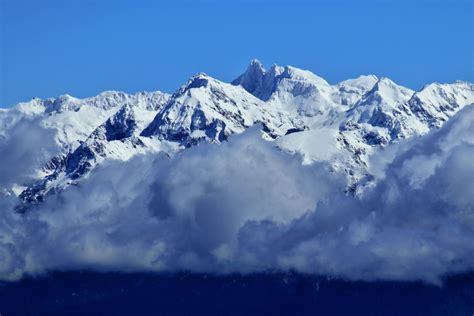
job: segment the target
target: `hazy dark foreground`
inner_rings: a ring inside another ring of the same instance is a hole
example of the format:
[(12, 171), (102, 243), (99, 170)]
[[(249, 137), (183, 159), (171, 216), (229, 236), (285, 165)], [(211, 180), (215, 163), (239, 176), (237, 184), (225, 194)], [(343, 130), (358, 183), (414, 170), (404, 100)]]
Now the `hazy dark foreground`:
[(198, 274), (176, 274), (170, 275), (69, 272), (67, 273), (56, 273), (36, 279), (29, 278), (15, 283), (0, 283), (0, 316), (19, 315), (166, 315), (175, 314), (196, 315), (200, 314), (235, 315), (263, 314), (281, 315), (470, 315), (474, 314), (474, 274), (450, 277), (442, 288), (417, 282), (352, 282), (295, 274), (260, 274), (248, 276), (213, 276)]

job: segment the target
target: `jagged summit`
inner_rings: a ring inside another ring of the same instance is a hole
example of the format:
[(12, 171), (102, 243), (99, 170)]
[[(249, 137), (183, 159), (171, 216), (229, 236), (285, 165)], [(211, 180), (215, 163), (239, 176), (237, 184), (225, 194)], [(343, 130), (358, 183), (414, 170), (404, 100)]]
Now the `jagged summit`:
[(233, 85), (239, 85), (255, 96), (265, 101), (269, 99), (271, 96), (278, 88), (279, 83), (284, 80), (288, 80), (303, 81), (311, 83), (315, 85), (328, 85), (328, 83), (323, 79), (306, 70), (304, 70), (290, 66), (284, 66), (284, 67), (273, 64), (267, 72), (262, 63), (256, 59), (253, 59), (250, 63), (246, 71), (233, 81), (232, 82)]
[(244, 89), (253, 94), (262, 86), (266, 71), (262, 63), (258, 59), (253, 59), (250, 63), (246, 71), (233, 81), (232, 84), (242, 86)]
[(202, 72), (201, 72), (194, 75), (190, 78), (185, 86), (189, 89), (189, 88), (198, 87), (202, 84), (201, 83), (205, 85), (209, 80), (213, 80), (213, 78), (209, 76), (206, 73)]
[(188, 145), (204, 140), (212, 142), (220, 142), (226, 139), (231, 134), (241, 132), (246, 128), (257, 123), (262, 123), (270, 137), (274, 138), (285, 134), (290, 130), (304, 129), (304, 124), (298, 120), (293, 118), (288, 114), (271, 107), (243, 89), (220, 81), (203, 74), (193, 76), (182, 88), (175, 93), (149, 126), (142, 132), (140, 136), (157, 136), (162, 139), (179, 142)]
[(257, 67), (263, 70), (264, 70), (264, 67), (262, 63), (256, 58), (255, 58), (251, 60), (249, 64), (249, 67)]

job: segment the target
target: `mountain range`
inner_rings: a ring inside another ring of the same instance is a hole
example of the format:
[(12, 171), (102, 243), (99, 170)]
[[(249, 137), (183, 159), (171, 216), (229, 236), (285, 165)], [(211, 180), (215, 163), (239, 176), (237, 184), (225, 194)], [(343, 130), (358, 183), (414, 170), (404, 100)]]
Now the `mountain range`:
[(387, 78), (368, 75), (332, 84), (309, 71), (287, 66), (272, 65), (268, 70), (257, 60), (252, 60), (245, 72), (228, 84), (202, 73), (193, 76), (172, 95), (160, 92), (142, 92), (133, 95), (114, 91), (104, 92), (94, 97), (79, 99), (68, 95), (47, 99), (34, 99), (0, 111), (0, 138), (9, 130), (15, 128), (15, 120), (24, 117), (37, 119), (43, 127), (53, 130), (60, 151), (34, 172), (33, 178), (26, 182), (19, 182), (0, 189), (3, 194), (16, 195), (22, 200), (17, 209), (21, 212), (44, 200), (47, 195), (62, 191), (69, 186), (78, 184), (99, 166), (109, 160), (126, 161), (137, 155), (148, 153), (172, 156), (188, 148), (205, 143), (219, 144), (255, 125), (259, 125), (262, 137), (284, 151), (301, 156), (304, 164), (311, 164), (317, 161), (325, 163), (331, 171), (343, 173), (347, 179), (346, 193), (357, 195), (374, 182), (370, 169), (370, 157), (376, 151), (404, 139), (420, 136), (440, 127), (462, 108), (474, 103), (474, 84), (460, 81), (446, 84), (432, 83), (417, 91), (399, 85)]

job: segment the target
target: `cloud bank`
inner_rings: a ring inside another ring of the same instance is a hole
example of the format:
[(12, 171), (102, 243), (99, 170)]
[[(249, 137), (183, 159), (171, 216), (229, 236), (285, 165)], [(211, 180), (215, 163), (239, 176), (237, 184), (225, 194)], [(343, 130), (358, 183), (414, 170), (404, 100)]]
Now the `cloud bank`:
[(0, 151), (1, 155), (0, 162), (0, 188), (4, 188), (15, 183), (23, 183), (28, 181), (33, 175), (35, 170), (47, 162), (50, 158), (59, 152), (59, 148), (54, 139), (55, 133), (53, 129), (44, 128), (38, 118), (25, 115), (16, 110), (1, 113), (0, 118)]
[(10, 208), (11, 198), (1, 200), (0, 237), (0, 279), (7, 280), (52, 270), (89, 269), (101, 271), (187, 271), (220, 273), (237, 272), (246, 273), (279, 269), (354, 279), (422, 280), (438, 284), (444, 275), (474, 270), (474, 163), (474, 107), (470, 106), (461, 111), (439, 130), (423, 137), (402, 142), (389, 149), (377, 153), (372, 164), (378, 181), (376, 186), (360, 198), (347, 197), (343, 191), (345, 183), (343, 177), (327, 171), (327, 166), (318, 163), (303, 167), (300, 156), (293, 156), (279, 150), (270, 143), (262, 140), (257, 129), (251, 129), (220, 145), (203, 145), (188, 149), (172, 158), (153, 155), (143, 155), (126, 162), (110, 162), (100, 167), (85, 180), (57, 195), (48, 197), (44, 203), (24, 216), (15, 215)]

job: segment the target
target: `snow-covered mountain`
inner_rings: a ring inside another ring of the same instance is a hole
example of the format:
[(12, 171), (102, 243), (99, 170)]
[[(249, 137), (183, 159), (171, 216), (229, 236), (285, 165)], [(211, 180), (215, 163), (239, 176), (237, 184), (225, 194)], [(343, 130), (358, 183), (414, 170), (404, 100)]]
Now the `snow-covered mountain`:
[(430, 127), (436, 127), (438, 128), (461, 108), (473, 102), (472, 98), (473, 94), (473, 83), (459, 81), (452, 84), (444, 84), (434, 83), (427, 85), (420, 91), (413, 94), (408, 103), (408, 105), (412, 111), (419, 119)]
[[(465, 81), (451, 84), (430, 83), (418, 92), (396, 84), (388, 78), (378, 78), (374, 75), (362, 76), (332, 85), (309, 71), (287, 66), (272, 65), (267, 71), (259, 61), (253, 60), (245, 72), (231, 83), (225, 83), (204, 74), (195, 75), (171, 96), (160, 92), (130, 95), (120, 92), (105, 92), (95, 97), (79, 99), (67, 95), (54, 99), (36, 99), (0, 111), (0, 136), (11, 130), (22, 117), (33, 117), (39, 119), (44, 127), (53, 128), (61, 152), (39, 169), (33, 182), (17, 183), (16, 187), (24, 188), (19, 194), (25, 206), (42, 201), (47, 194), (61, 190), (80, 181), (106, 160), (126, 160), (143, 153), (163, 153), (170, 155), (202, 142), (217, 143), (225, 141), (233, 134), (242, 132), (252, 125), (261, 124), (263, 137), (285, 151), (301, 154), (304, 163), (310, 164), (316, 161), (327, 162), (332, 170), (347, 174), (349, 190), (355, 193), (371, 181), (369, 158), (376, 149), (387, 146), (399, 140), (428, 133), (431, 129), (438, 128), (460, 109), (474, 102), (474, 85)], [(12, 192), (12, 188), (0, 188), (5, 192)]]
[[(56, 133), (56, 141), (61, 150), (60, 154), (54, 157), (38, 171), (37, 180), (27, 186), (19, 196), (28, 203), (41, 201), (47, 192), (65, 188), (69, 185), (78, 181), (104, 159), (115, 159), (126, 160), (138, 153), (158, 149), (160, 144), (149, 143), (146, 145), (140, 141), (138, 134), (148, 125), (159, 110), (168, 101), (169, 95), (159, 92), (148, 93), (144, 92), (133, 95), (129, 95), (122, 92), (109, 91), (102, 93), (97, 96), (81, 100), (68, 96), (62, 96), (56, 99), (41, 100), (36, 98), (26, 103), (21, 103), (17, 106), (4, 112), (5, 117), (12, 112), (17, 112), (15, 117), (30, 116), (38, 118), (44, 127), (54, 129)], [(5, 128), (14, 128), (14, 124)]]
[(186, 146), (195, 144), (202, 140), (210, 142), (220, 142), (227, 139), (229, 135), (240, 132), (257, 123), (262, 123), (264, 134), (271, 139), (305, 129), (303, 121), (287, 112), (280, 110), (261, 100), (239, 87), (224, 83), (203, 74), (198, 74), (192, 78), (172, 96), (170, 100), (158, 114), (153, 121), (140, 135), (145, 136), (156, 136), (161, 139), (178, 142)]
[(416, 92), (396, 84), (388, 78), (378, 78), (373, 75), (362, 76), (331, 85), (323, 79), (307, 71), (288, 66), (284, 67), (273, 65), (267, 72), (260, 62), (253, 60), (246, 71), (232, 83), (238, 85), (277, 108), (289, 111), (302, 119), (309, 128), (304, 132), (279, 139), (279, 143), (282, 148), (302, 154), (307, 164), (316, 161), (329, 161), (334, 170), (344, 170), (348, 176), (350, 189), (355, 192), (359, 186), (370, 180), (371, 176), (368, 172), (369, 158), (376, 148), (383, 147), (398, 140), (428, 133), (433, 128), (438, 128), (450, 117), (463, 107), (474, 102), (474, 84), (466, 82), (458, 82), (451, 84), (433, 83)]

